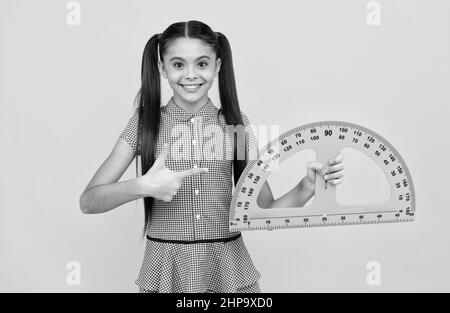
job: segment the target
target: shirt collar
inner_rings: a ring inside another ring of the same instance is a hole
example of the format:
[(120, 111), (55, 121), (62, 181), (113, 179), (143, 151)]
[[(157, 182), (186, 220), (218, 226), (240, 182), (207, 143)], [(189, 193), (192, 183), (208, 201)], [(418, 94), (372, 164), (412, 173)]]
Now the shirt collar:
[(218, 109), (215, 106), (210, 98), (208, 96), (208, 102), (195, 112), (188, 112), (183, 109), (175, 103), (172, 96), (166, 106), (166, 112), (172, 117), (180, 121), (187, 121), (193, 117), (198, 116), (202, 117), (203, 120), (207, 120), (213, 117), (217, 116)]

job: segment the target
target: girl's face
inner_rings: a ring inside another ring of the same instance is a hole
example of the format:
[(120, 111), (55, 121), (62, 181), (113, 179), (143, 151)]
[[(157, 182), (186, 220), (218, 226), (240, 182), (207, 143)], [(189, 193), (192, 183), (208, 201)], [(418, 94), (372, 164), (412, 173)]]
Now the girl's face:
[(173, 90), (174, 101), (179, 105), (188, 110), (194, 111), (208, 102), (208, 91), (211, 87), (220, 69), (221, 60), (216, 58), (216, 54), (212, 48), (199, 39), (187, 38), (176, 38), (168, 47), (162, 61), (158, 62), (159, 69), (162, 76), (168, 80), (170, 86)]

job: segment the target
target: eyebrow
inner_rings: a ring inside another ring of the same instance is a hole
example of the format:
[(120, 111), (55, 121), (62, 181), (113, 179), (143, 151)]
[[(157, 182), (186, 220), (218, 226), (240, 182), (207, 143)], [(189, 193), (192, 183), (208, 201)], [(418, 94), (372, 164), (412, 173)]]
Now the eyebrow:
[[(195, 60), (203, 59), (201, 58), (206, 58), (211, 59), (209, 56), (205, 55), (199, 57)], [(179, 59), (185, 61), (183, 58), (179, 57), (174, 57), (169, 60), (171, 61), (175, 59)]]

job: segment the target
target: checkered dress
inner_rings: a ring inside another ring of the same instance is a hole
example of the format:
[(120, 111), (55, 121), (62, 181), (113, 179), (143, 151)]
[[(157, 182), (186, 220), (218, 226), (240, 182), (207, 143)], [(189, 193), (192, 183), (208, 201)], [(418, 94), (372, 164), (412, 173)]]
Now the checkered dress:
[[(156, 159), (161, 152), (164, 143), (170, 143), (171, 149), (165, 163), (168, 169), (175, 171), (181, 171), (196, 167), (205, 167), (209, 169), (208, 173), (193, 175), (185, 178), (177, 193), (169, 203), (154, 198), (152, 211), (146, 232), (147, 236), (144, 260), (136, 282), (141, 291), (152, 292), (239, 292), (243, 291), (258, 292), (261, 274), (255, 267), (247, 250), (240, 232), (229, 232), (229, 209), (232, 197), (232, 161), (230, 157), (232, 151), (230, 142), (226, 132), (226, 122), (221, 110), (217, 109), (209, 97), (207, 104), (194, 113), (187, 112), (177, 105), (172, 97), (166, 106), (161, 106), (161, 118), (159, 135), (156, 144)], [(128, 142), (137, 155), (141, 155), (141, 146), (137, 143), (138, 111), (136, 108), (120, 137)], [(255, 136), (251, 130), (247, 116), (241, 111), (242, 118), (247, 131), (245, 133), (247, 152), (257, 147)]]

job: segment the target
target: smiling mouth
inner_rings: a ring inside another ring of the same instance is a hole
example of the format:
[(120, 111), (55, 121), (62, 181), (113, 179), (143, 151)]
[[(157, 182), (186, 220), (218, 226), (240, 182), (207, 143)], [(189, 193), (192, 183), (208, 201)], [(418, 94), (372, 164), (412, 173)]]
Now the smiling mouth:
[(203, 84), (203, 83), (199, 84), (178, 84), (186, 90), (189, 91), (194, 91), (200, 88)]

